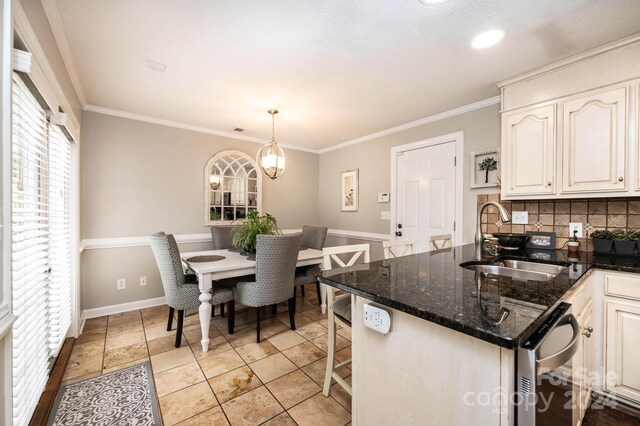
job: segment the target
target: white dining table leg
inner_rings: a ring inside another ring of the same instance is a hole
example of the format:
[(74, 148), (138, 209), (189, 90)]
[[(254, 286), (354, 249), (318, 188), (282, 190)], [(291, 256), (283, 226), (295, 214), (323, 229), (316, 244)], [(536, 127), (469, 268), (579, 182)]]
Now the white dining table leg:
[(320, 295), (319, 295), (321, 303), (321, 310), (324, 315), (326, 312), (327, 307), (326, 303), (327, 297), (327, 287), (324, 283), (320, 283)]
[(209, 330), (212, 310), (211, 301), (212, 296), (211, 292), (212, 286), (211, 274), (201, 274), (199, 277), (199, 285), (201, 293), (199, 297), (201, 304), (199, 308), (199, 315), (202, 335), (201, 344), (203, 353), (207, 353), (210, 340), (209, 337)]

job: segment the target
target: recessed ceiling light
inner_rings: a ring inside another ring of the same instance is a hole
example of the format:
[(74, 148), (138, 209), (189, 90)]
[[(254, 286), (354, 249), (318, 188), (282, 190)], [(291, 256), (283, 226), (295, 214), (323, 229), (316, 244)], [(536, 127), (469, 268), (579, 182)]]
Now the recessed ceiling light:
[(419, 1), (421, 4), (430, 6), (431, 5), (437, 5), (442, 4), (450, 0), (419, 0)]
[(147, 61), (147, 66), (154, 71), (163, 72), (167, 69), (167, 65), (163, 63), (149, 59)]
[(473, 48), (477, 49), (481, 49), (490, 47), (498, 43), (503, 40), (506, 34), (504, 30), (498, 29), (493, 29), (484, 32), (480, 34), (473, 39), (471, 44)]

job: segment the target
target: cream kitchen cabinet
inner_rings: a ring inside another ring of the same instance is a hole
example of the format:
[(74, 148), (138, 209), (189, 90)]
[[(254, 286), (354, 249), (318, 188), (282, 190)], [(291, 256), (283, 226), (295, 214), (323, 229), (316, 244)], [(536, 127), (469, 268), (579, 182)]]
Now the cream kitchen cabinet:
[(503, 156), (502, 169), (503, 182), (509, 195), (542, 195), (555, 193), (555, 161), (556, 145), (555, 122), (555, 105), (547, 105), (540, 107), (514, 111), (503, 115), (503, 141), (502, 152)]
[(605, 369), (605, 390), (640, 403), (640, 364), (637, 359), (640, 352), (640, 302), (605, 299), (606, 334)]
[(608, 45), (499, 83), (501, 91), (502, 135), (501, 194), (503, 199), (562, 199), (596, 197), (625, 197), (638, 196), (640, 191), (640, 112), (640, 86), (640, 36), (631, 41)]
[[(627, 86), (615, 86), (577, 96), (564, 98), (552, 103), (503, 113), (503, 126), (502, 158), (503, 198), (567, 198), (609, 194), (627, 191), (627, 98)], [(562, 161), (555, 161), (557, 155)]]
[(611, 90), (604, 90), (584, 96), (561, 101), (562, 115), (562, 193), (585, 192), (614, 192), (626, 190), (627, 87), (619, 87)]
[(574, 424), (579, 425), (585, 414), (591, 400), (591, 395), (593, 387), (592, 377), (595, 370), (594, 358), (595, 350), (594, 339), (592, 338), (594, 331), (592, 316), (592, 304), (590, 300), (583, 309), (577, 316), (577, 320), (581, 330), (580, 345), (573, 364), (572, 375), (574, 386), (575, 403), (579, 407), (578, 418), (574, 420)]

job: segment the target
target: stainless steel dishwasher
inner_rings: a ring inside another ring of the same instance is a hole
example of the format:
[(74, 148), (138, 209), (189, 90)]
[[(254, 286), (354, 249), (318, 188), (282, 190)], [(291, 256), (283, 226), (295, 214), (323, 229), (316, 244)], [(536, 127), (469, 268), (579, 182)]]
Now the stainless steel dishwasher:
[(571, 304), (561, 303), (529, 337), (517, 351), (517, 392), (516, 409), (518, 426), (574, 425), (577, 417), (577, 398), (571, 378), (571, 359), (576, 353), (580, 344), (578, 323), (571, 311)]

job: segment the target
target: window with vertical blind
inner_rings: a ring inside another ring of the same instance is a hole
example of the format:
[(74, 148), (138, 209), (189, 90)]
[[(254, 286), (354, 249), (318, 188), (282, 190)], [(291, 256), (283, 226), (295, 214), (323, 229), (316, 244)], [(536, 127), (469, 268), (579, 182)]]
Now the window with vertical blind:
[(14, 313), (18, 318), (13, 326), (13, 425), (27, 425), (48, 379), (49, 359), (57, 354), (63, 342), (71, 321), (71, 233), (70, 200), (71, 149), (68, 141), (60, 129), (48, 122), (47, 114), (20, 76), (13, 73), (12, 112), (12, 301)]

